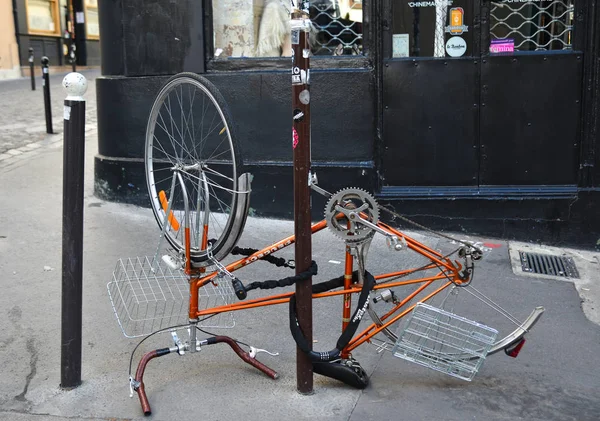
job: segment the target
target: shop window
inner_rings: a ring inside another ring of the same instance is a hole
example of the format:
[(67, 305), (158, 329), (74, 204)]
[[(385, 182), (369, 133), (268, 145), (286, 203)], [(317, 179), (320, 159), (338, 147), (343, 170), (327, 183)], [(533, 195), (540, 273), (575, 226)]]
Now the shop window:
[(98, 0), (85, 0), (86, 28), (87, 37), (93, 39), (99, 39), (99, 30), (98, 7)]
[(26, 0), (26, 7), (29, 33), (47, 35), (60, 35), (60, 29), (58, 11), (58, 4), (56, 0)]
[[(290, 0), (213, 0), (213, 33), (215, 58), (240, 57), (268, 57), (291, 56), (290, 31)], [(315, 55), (337, 55), (362, 54), (362, 34), (363, 4), (362, 0), (310, 0), (310, 14), (313, 28), (310, 35), (311, 47)]]
[(490, 49), (490, 53), (497, 53), (517, 51), (527, 51), (568, 50), (572, 49), (572, 35), (574, 19), (574, 0), (516, 1), (505, 1), (492, 2), (490, 13), (491, 22), (490, 27), (492, 42)]
[(453, 0), (417, 1), (402, 0), (394, 3), (393, 14), (392, 58), (413, 57), (454, 57), (471, 56), (475, 53), (473, 49), (474, 43), (474, 32), (473, 28), (474, 16), (473, 0)]

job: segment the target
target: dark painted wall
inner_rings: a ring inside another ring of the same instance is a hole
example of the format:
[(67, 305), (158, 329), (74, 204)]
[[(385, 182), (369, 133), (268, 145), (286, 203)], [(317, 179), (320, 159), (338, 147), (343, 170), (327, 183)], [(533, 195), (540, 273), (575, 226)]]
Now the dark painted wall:
[(106, 45), (103, 49), (102, 62), (103, 75), (141, 76), (162, 75), (170, 75), (183, 71), (188, 71), (200, 73), (204, 72), (204, 32), (201, 2), (192, 0), (171, 1), (157, 0), (116, 0), (112, 2), (99, 2), (100, 26), (101, 38)]
[[(288, 72), (273, 71), (269, 72), (212, 74), (206, 75), (219, 89), (229, 105), (240, 143), (245, 164), (254, 175), (252, 204), (258, 214), (288, 216), (293, 212), (292, 202), (291, 92)], [(351, 184), (373, 191), (375, 187), (375, 177), (373, 161), (373, 143), (375, 127), (374, 98), (368, 70), (311, 72), (311, 88), (314, 93), (311, 98), (312, 144), (313, 165), (324, 187), (334, 191)], [(96, 181), (99, 194), (112, 198), (123, 196), (129, 201), (145, 204), (147, 200), (143, 170), (143, 160), (146, 124), (154, 98), (168, 77), (104, 77), (97, 79), (97, 98), (99, 142), (99, 156), (96, 161)]]
[[(37, 66), (42, 56), (45, 55), (49, 58), (51, 66), (68, 65), (68, 63), (63, 56), (63, 39), (56, 37), (45, 37), (37, 35), (20, 35), (19, 46), (21, 61), (21, 66), (28, 66), (29, 50), (29, 46), (34, 49), (35, 62)], [(87, 56), (87, 66), (100, 66), (100, 42), (97, 40), (86, 40)]]
[[(382, 30), (378, 27), (366, 28), (370, 44), (369, 56), (312, 62), (311, 83), (313, 168), (318, 172), (320, 185), (330, 191), (354, 185), (376, 193), (381, 202), (416, 220), (440, 228), (484, 234), (594, 246), (600, 229), (598, 181), (600, 177), (598, 61), (598, 27), (584, 25), (588, 36), (576, 35), (584, 50), (583, 63), (576, 53), (553, 57), (496, 57), (484, 64), (480, 57), (458, 60), (453, 71), (457, 79), (444, 84), (439, 75), (450, 76), (443, 60), (420, 64), (409, 61), (391, 61), (384, 67)], [(99, 150), (95, 165), (96, 194), (102, 197), (148, 205), (143, 162), (144, 139), (147, 120), (155, 95), (170, 75), (183, 71), (202, 73), (217, 86), (229, 104), (247, 169), (255, 175), (251, 203), (254, 214), (283, 217), (292, 217), (291, 91), (288, 63), (274, 61), (207, 63), (202, 1), (114, 0), (100, 2), (102, 78), (97, 79)], [(325, 200), (313, 194), (312, 217), (320, 218)], [(373, 2), (371, 18), (385, 28), (385, 16), (379, 16), (379, 2)], [(600, 17), (599, 7), (592, 1), (585, 3), (590, 16)], [(579, 182), (591, 190), (578, 190), (578, 180), (585, 170), (589, 175), (587, 184)], [(452, 187), (434, 196), (424, 191), (431, 186)], [(544, 184), (560, 184), (549, 191), (535, 188)], [(386, 171), (394, 171), (398, 180), (385, 179)], [(387, 185), (405, 189), (379, 190)], [(578, 10), (578, 21), (589, 15)], [(530, 185), (525, 190), (508, 184)], [(456, 188), (473, 189), (461, 195)], [(568, 74), (568, 84), (560, 79)], [(322, 63), (333, 63), (331, 70)], [(485, 184), (497, 185), (486, 190)], [(426, 171), (427, 164), (436, 171)]]
[(52, 66), (62, 65), (62, 51), (60, 39), (55, 37), (45, 37), (25, 35), (21, 35), (19, 39), (19, 46), (21, 61), (21, 66), (28, 66), (29, 50), (30, 46), (34, 51), (35, 65), (39, 67), (40, 63), (41, 57), (45, 55), (49, 58), (51, 67)]

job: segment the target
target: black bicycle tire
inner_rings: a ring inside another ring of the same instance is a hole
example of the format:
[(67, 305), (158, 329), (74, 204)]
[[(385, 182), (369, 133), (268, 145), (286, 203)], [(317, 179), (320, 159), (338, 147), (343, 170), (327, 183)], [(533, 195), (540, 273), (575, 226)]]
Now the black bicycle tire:
[[(191, 79), (204, 87), (214, 99), (213, 103), (220, 111), (228, 129), (235, 168), (234, 188), (238, 187), (238, 177), (244, 173), (244, 166), (234, 124), (227, 103), (216, 86), (206, 78), (191, 72), (182, 72), (171, 77), (163, 86), (156, 96), (152, 106), (147, 126), (144, 148), (145, 168), (147, 187), (154, 216), (161, 231), (164, 218), (152, 198), (153, 192), (149, 182), (147, 165), (150, 160), (148, 156), (150, 127), (155, 109), (160, 109), (167, 94), (173, 87), (178, 86), (174, 81), (183, 81)], [(239, 203), (239, 195), (244, 193), (234, 193), (234, 198), (228, 218), (227, 228), (216, 241), (212, 248), (212, 256), (226, 255), (230, 250), (223, 254), (221, 249), (226, 243), (226, 238), (230, 236), (235, 225), (230, 219), (236, 216)], [(192, 263), (200, 265), (208, 260), (207, 251), (192, 251), (190, 255)], [(178, 242), (169, 235), (164, 236), (169, 243), (177, 252), (181, 252), (182, 248)], [(240, 230), (244, 228), (242, 222)], [(239, 236), (240, 232), (233, 235)], [(244, 219), (248, 216), (244, 214)], [(233, 248), (234, 244), (229, 248)]]

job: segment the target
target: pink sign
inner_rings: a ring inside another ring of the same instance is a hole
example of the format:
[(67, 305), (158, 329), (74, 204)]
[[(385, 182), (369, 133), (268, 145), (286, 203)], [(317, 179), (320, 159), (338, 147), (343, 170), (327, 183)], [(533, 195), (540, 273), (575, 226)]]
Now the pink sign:
[(492, 40), (490, 47), (490, 53), (503, 53), (514, 52), (514, 39), (500, 39), (498, 40)]
[(293, 148), (294, 150), (297, 146), (299, 141), (299, 137), (295, 127), (293, 127)]

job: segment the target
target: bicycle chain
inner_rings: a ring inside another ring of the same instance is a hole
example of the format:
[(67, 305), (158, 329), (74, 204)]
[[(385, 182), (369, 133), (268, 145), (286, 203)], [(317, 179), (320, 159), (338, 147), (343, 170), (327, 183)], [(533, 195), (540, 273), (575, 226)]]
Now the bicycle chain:
[[(393, 211), (389, 209), (384, 206), (379, 207), (393, 216), (403, 221), (413, 225), (421, 229), (438, 236), (464, 245), (474, 249), (482, 254), (484, 252), (478, 247), (466, 241), (458, 239), (429, 228), (416, 222)], [(454, 253), (453, 251), (450, 255)]]
[[(442, 233), (427, 227), (416, 222), (389, 209), (384, 206), (379, 206), (380, 209), (382, 209), (392, 215), (392, 216), (428, 232), (438, 236), (464, 245), (474, 249), (483, 255), (483, 251), (478, 247), (466, 241), (457, 239), (451, 236)], [(309, 186), (329, 199), (335, 195), (320, 187), (319, 186), (317, 191), (316, 174), (309, 177)], [(457, 250), (444, 257), (454, 254)], [(361, 190), (360, 188), (355, 190)]]

